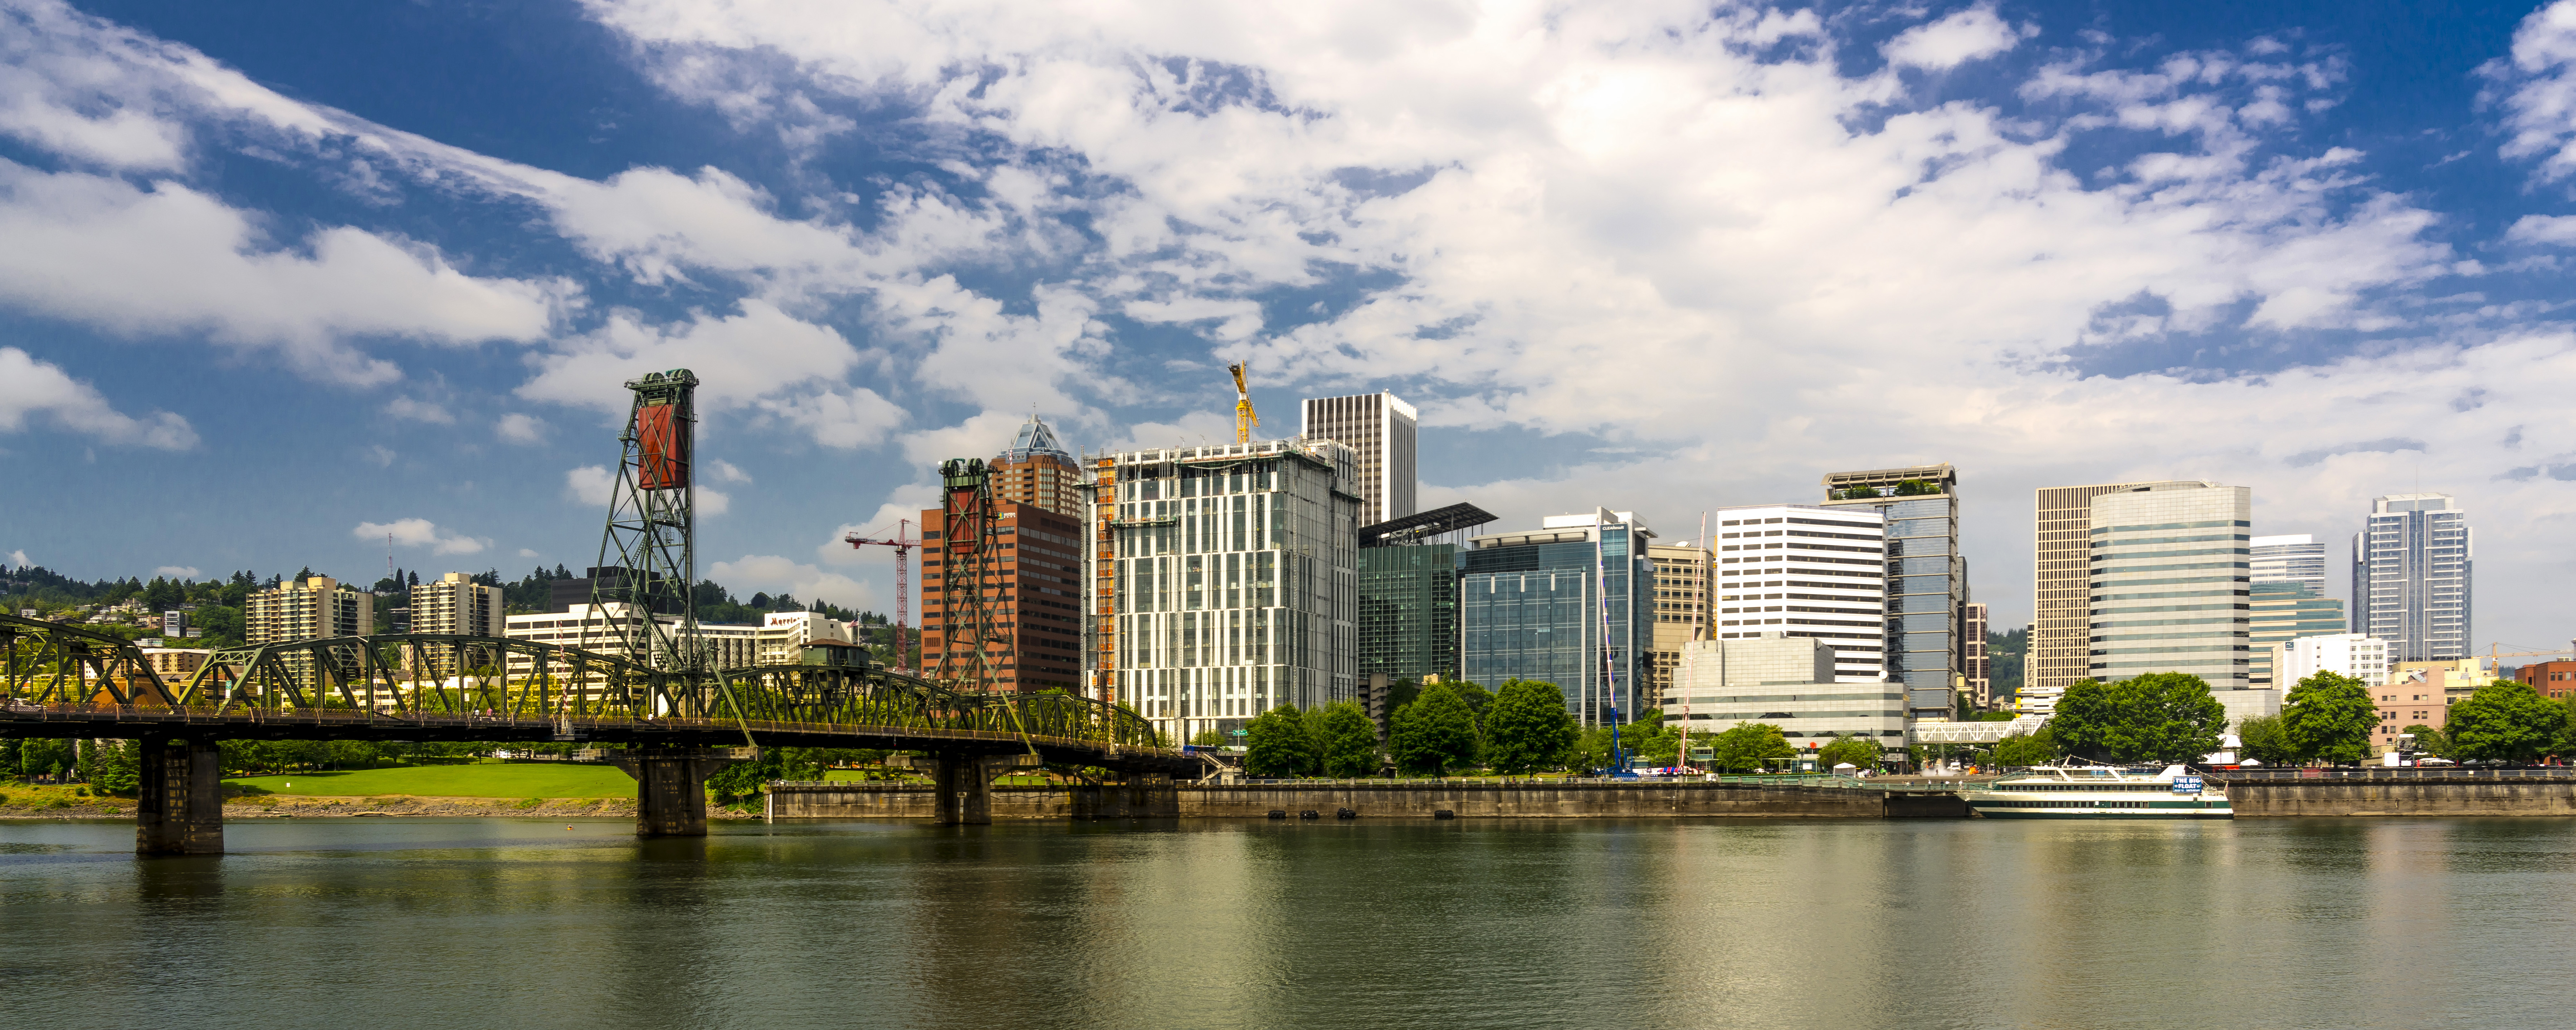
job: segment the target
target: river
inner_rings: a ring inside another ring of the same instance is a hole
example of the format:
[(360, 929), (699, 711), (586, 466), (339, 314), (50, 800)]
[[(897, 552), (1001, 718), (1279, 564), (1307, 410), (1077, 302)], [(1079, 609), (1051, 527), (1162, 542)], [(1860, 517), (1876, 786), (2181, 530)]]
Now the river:
[(637, 842), (630, 822), (404, 818), (233, 822), (223, 858), (136, 859), (129, 822), (0, 822), (0, 1026), (21, 1027), (745, 1027), (1715, 1027), (2516, 1027), (2563, 1023), (2576, 994), (2576, 820), (2279, 820), (2146, 824), (1977, 820), (1705, 821), (1205, 822), (947, 827), (889, 823), (719, 824), (707, 840)]

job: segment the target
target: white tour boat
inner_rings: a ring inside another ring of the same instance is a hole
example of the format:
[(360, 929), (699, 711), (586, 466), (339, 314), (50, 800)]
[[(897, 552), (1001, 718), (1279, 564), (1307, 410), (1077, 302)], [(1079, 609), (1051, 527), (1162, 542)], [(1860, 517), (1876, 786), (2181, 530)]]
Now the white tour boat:
[(1962, 792), (1970, 809), (1987, 818), (2081, 819), (2233, 819), (2232, 809), (2225, 794), (2177, 764), (2152, 773), (2109, 766), (2041, 766), (2032, 768), (2027, 775), (2000, 780), (1983, 789)]

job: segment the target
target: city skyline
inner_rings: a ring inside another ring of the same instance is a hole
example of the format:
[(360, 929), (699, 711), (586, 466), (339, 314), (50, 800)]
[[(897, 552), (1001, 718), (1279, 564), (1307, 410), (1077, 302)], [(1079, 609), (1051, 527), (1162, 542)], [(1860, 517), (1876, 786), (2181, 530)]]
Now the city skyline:
[[(1229, 361), (1255, 360), (1254, 402), (1283, 426), (1301, 399), (1391, 391), (1421, 412), (1421, 510), (1469, 499), (1516, 526), (1607, 496), (1670, 528), (1718, 507), (1797, 501), (1822, 472), (1948, 461), (1964, 471), (1959, 548), (1996, 626), (2030, 621), (2031, 489), (2200, 477), (2256, 489), (2255, 532), (2345, 539), (2370, 497), (2439, 490), (2480, 515), (2484, 608), (2471, 649), (2565, 635), (2519, 598), (2570, 572), (2552, 525), (2570, 509), (2576, 429), (2530, 416), (2569, 383), (2566, 331), (2528, 303), (2551, 296), (2571, 214), (2556, 150), (2554, 23), (2523, 10), (2448, 16), (2439, 44), (2395, 64), (2374, 39), (2423, 37), (2423, 15), (2394, 7), (2287, 6), (2201, 18), (1954, 4), (1770, 23), (1627, 10), (1542, 32), (1527, 56), (1455, 49), (1494, 73), (1460, 78), (1430, 34), (1345, 67), (1366, 79), (1458, 81), (1466, 108), (1441, 110), (1282, 56), (1332, 44), (1289, 25), (1169, 36), (1053, 11), (1027, 26), (1074, 65), (1132, 79), (1146, 50), (1243, 73), (1119, 92), (1101, 137), (1066, 136), (1019, 44), (961, 22), (922, 23), (917, 54), (883, 54), (744, 12), (677, 23), (617, 5), (507, 12), (208, 12), (148, 3), (28, 3), (16, 69), (35, 113), (0, 126), (0, 220), (45, 260), (0, 266), (0, 462), (48, 488), (0, 510), (0, 560), (83, 577), (313, 568), (363, 582), (379, 562), (460, 568), (593, 565), (600, 467), (610, 464), (620, 375), (680, 366), (708, 375), (701, 574), (733, 586), (891, 611), (890, 562), (838, 539), (927, 506), (937, 460), (992, 455), (1036, 409), (1072, 448), (1095, 453), (1231, 439)], [(1779, 220), (1741, 230), (1701, 195), (1622, 179), (1630, 167), (1666, 167), (1673, 181), (1724, 182)], [(949, 59), (1015, 69), (970, 113), (933, 89)], [(1908, 184), (1916, 131), (1958, 141), (1933, 189)], [(1740, 97), (1739, 147), (1687, 112), (1707, 97)], [(1186, 189), (1169, 153), (1253, 155)], [(489, 71), (476, 90), (430, 88), (465, 58)], [(683, 50), (738, 77), (689, 78), (664, 61)], [(1462, 109), (1515, 112), (1503, 131), (1463, 132)], [(189, 505), (99, 504), (143, 484)], [(2166, 133), (2116, 125), (2187, 111), (2205, 119)], [(2225, 70), (2186, 80), (2160, 71), (2177, 57)], [(1636, 44), (1625, 64), (1592, 60), (1603, 40)], [(1620, 92), (1627, 75), (1674, 75), (1657, 91)], [(1316, 136), (1276, 113), (1313, 111)], [(1745, 57), (1759, 32), (1785, 49)], [(536, 39), (542, 63), (501, 43)]]

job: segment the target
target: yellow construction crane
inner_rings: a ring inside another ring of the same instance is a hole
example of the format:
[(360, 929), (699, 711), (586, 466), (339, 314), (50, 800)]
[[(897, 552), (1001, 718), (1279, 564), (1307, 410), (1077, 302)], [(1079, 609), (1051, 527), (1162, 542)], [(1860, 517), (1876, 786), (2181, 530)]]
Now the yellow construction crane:
[(1238, 443), (1250, 443), (1252, 430), (1258, 425), (1258, 416), (1249, 398), (1246, 378), (1249, 364), (1249, 360), (1228, 366), (1238, 393), (1238, 403), (1236, 409)]

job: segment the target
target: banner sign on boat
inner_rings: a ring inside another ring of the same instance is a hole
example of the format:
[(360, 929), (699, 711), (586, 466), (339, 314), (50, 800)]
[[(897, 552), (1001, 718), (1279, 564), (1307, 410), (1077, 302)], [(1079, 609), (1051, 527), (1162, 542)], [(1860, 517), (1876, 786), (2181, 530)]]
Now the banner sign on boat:
[(2203, 791), (2203, 781), (2201, 777), (2179, 776), (2172, 781), (2172, 792), (2179, 794), (2197, 794)]

